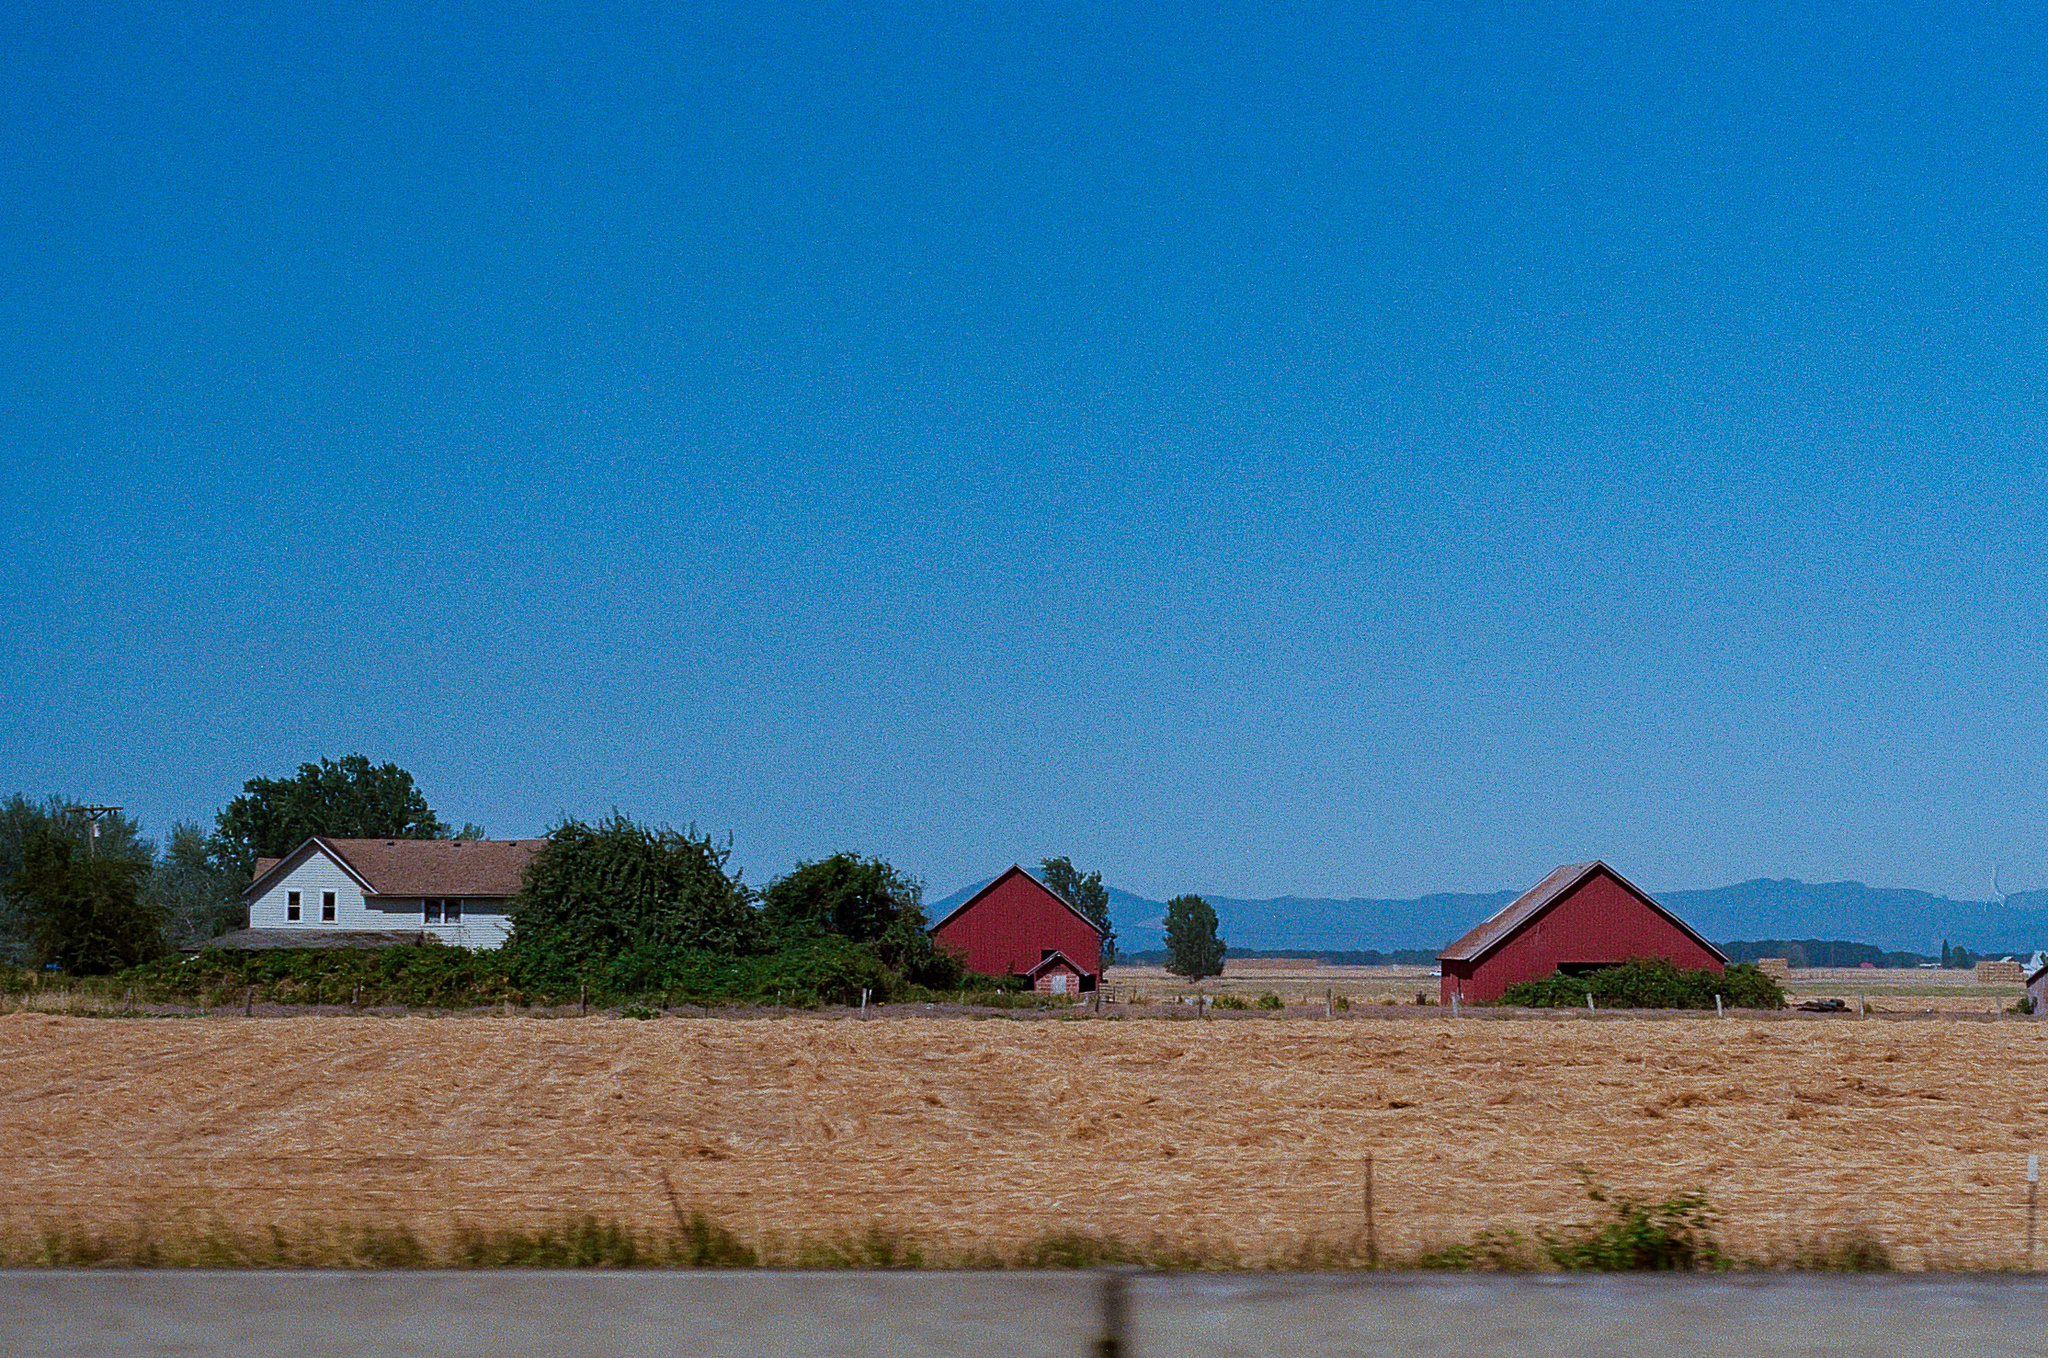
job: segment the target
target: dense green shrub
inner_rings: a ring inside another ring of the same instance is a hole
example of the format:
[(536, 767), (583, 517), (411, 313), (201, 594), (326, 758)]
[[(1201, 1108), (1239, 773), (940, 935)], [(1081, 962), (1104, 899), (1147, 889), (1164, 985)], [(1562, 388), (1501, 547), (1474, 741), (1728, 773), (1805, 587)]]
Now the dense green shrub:
[(563, 991), (601, 974), (608, 985), (634, 986), (652, 981), (675, 953), (700, 950), (736, 955), (758, 951), (766, 941), (750, 892), (726, 867), (731, 848), (693, 830), (643, 827), (617, 814), (594, 825), (571, 818), (555, 828), (527, 871), (522, 889), (512, 902), (513, 934), (506, 951), (531, 983)]
[[(186, 958), (169, 957), (123, 973), (119, 982), (147, 1000), (222, 1006), (241, 1003), (253, 990), (253, 999), (267, 1003), (393, 1005), (424, 1007), (461, 1007), (562, 997), (520, 983), (502, 952), (472, 951), (430, 939), (417, 945), (381, 948), (237, 950), (217, 947)], [(576, 998), (573, 985), (566, 998)]]
[(840, 853), (816, 862), (801, 863), (788, 874), (772, 882), (763, 895), (763, 918), (772, 935), (784, 946), (803, 946), (815, 940), (837, 939), (865, 946), (885, 970), (889, 989), (906, 983), (941, 991), (959, 986), (967, 975), (961, 959), (937, 947), (927, 931), (929, 922), (922, 907), (922, 884), (882, 859), (865, 859), (854, 853)]
[(1500, 999), (1502, 1005), (1525, 1007), (1584, 1007), (1589, 994), (1598, 1006), (1613, 1008), (1713, 1009), (1718, 994), (1729, 1007), (1748, 1009), (1782, 1009), (1785, 993), (1775, 980), (1750, 964), (1737, 964), (1718, 974), (1706, 969), (1682, 970), (1664, 958), (1644, 958), (1578, 975), (1557, 974), (1511, 986)]
[(1261, 994), (1256, 1001), (1256, 1007), (1261, 1010), (1277, 1011), (1284, 1009), (1284, 1002), (1276, 993), (1268, 991)]

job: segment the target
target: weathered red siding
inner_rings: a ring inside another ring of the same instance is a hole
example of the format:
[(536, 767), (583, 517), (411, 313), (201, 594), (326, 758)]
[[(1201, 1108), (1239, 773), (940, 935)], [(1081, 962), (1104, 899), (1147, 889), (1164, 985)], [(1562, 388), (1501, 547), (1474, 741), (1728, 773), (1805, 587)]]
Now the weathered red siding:
[(1496, 1001), (1510, 985), (1552, 974), (1562, 965), (1580, 963), (1617, 964), (1638, 958), (1664, 957), (1683, 969), (1725, 970), (1721, 959), (1655, 909), (1650, 908), (1612, 877), (1597, 871), (1490, 952), (1473, 962), (1444, 961), (1440, 997), (1447, 1006), (1455, 993), (1468, 1002)]
[(975, 897), (941, 922), (932, 935), (940, 947), (964, 955), (971, 970), (989, 975), (1021, 975), (1038, 965), (1048, 950), (1058, 950), (1093, 977), (1099, 974), (1101, 936), (1082, 915), (1020, 868), (1013, 866)]

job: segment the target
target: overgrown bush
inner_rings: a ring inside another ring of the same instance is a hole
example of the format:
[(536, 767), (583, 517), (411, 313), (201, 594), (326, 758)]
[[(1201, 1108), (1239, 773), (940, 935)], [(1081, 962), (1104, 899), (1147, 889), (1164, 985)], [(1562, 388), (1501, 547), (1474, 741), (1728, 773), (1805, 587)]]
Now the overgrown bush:
[(624, 978), (650, 969), (650, 959), (698, 950), (737, 955), (758, 951), (766, 940), (749, 891), (726, 867), (731, 849), (694, 830), (643, 827), (616, 813), (594, 826), (571, 818), (555, 828), (527, 870), (522, 888), (511, 904), (514, 931), (505, 951), (529, 977), (555, 990), (572, 990), (595, 969)]
[(1284, 1009), (1284, 1002), (1276, 993), (1268, 991), (1261, 994), (1256, 1001), (1256, 1007), (1261, 1010), (1277, 1011)]
[(1479, 1231), (1470, 1242), (1430, 1250), (1413, 1261), (1413, 1266), (1426, 1269), (1525, 1271), (1548, 1268), (1566, 1271), (1702, 1271), (1730, 1269), (1738, 1262), (1722, 1251), (1713, 1231), (1718, 1218), (1702, 1192), (1679, 1192), (1660, 1201), (1615, 1194), (1582, 1172), (1589, 1200), (1605, 1205), (1605, 1216), (1592, 1222), (1538, 1230), (1534, 1240), (1510, 1228)]
[(1589, 994), (1598, 1006), (1613, 1008), (1713, 1009), (1718, 994), (1729, 1007), (1745, 1009), (1781, 1009), (1785, 1003), (1784, 992), (1775, 979), (1750, 964), (1736, 964), (1720, 974), (1706, 969), (1681, 970), (1665, 958), (1643, 958), (1577, 975), (1560, 973), (1510, 986), (1500, 999), (1502, 1005), (1534, 1008), (1584, 1007)]
[(1214, 998), (1212, 1008), (1235, 1011), (1243, 1011), (1248, 1010), (1250, 1006), (1246, 1000), (1239, 996), (1231, 995), (1222, 995)]

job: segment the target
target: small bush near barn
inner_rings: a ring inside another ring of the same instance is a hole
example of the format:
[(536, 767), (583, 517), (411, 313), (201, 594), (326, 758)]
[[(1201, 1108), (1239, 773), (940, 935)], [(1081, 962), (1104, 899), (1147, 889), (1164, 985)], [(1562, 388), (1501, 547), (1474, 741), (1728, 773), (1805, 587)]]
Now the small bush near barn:
[(1730, 1007), (1744, 1009), (1783, 1009), (1785, 993), (1775, 980), (1750, 964), (1737, 964), (1718, 974), (1705, 969), (1681, 970), (1666, 959), (1637, 959), (1581, 975), (1560, 973), (1511, 986), (1500, 999), (1502, 1005), (1520, 1007), (1584, 1007), (1589, 994), (1596, 1005), (1612, 1008), (1661, 1009), (1714, 1009), (1716, 994)]
[(1284, 1008), (1284, 1002), (1277, 994), (1269, 991), (1261, 994), (1256, 1001), (1256, 1007), (1261, 1010), (1280, 1010)]

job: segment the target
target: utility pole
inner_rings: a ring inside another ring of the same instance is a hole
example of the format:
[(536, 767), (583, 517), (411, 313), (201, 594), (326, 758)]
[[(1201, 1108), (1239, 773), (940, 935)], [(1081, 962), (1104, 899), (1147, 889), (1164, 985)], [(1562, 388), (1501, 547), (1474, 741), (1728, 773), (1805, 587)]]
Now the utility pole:
[(100, 824), (103, 817), (121, 811), (123, 807), (116, 805), (76, 805), (68, 810), (86, 817), (89, 857), (96, 857), (96, 843), (100, 835)]

